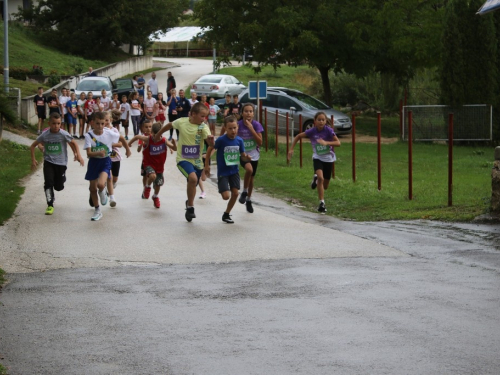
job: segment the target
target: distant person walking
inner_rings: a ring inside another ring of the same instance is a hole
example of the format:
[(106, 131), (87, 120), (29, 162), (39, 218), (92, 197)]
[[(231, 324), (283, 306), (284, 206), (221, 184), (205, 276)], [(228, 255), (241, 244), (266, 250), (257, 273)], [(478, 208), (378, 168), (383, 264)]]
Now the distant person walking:
[(154, 72), (152, 72), (151, 78), (147, 83), (147, 87), (146, 91), (151, 91), (152, 95), (152, 96), (156, 101), (158, 98), (158, 82), (156, 79), (156, 73)]
[(89, 74), (88, 72), (87, 77), (96, 76), (98, 75), (94, 72), (92, 67), (90, 67), (88, 68)]
[(167, 79), (167, 88), (166, 93), (167, 91), (167, 96), (170, 97), (171, 95), (171, 91), (172, 89), (176, 89), (176, 82), (171, 72), (168, 72), (167, 74), (168, 78)]

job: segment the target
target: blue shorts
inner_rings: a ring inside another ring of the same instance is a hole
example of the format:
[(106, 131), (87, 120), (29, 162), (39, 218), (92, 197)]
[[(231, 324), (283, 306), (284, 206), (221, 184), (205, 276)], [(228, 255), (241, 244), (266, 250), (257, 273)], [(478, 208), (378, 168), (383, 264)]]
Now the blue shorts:
[(107, 173), (109, 179), (111, 176), (110, 172), (112, 165), (110, 156), (105, 158), (90, 158), (88, 161), (88, 167), (87, 172), (85, 176), (85, 179), (90, 181), (98, 179), (101, 173), (103, 172)]
[(178, 168), (187, 179), (189, 175), (194, 172), (197, 176), (197, 180), (198, 182), (200, 178), (203, 171), (204, 170), (196, 168), (193, 164), (187, 161), (180, 161), (177, 165)]
[(73, 117), (70, 113), (67, 113), (65, 116), (65, 122), (68, 124), (76, 125), (77, 123), (77, 118)]

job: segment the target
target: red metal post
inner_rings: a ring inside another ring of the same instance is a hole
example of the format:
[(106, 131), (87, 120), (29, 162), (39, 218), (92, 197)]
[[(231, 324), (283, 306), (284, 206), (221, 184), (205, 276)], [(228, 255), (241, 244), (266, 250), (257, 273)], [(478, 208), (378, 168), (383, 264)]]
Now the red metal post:
[(378, 161), (377, 165), (378, 169), (378, 189), (380, 192), (381, 188), (381, 114), (379, 111), (377, 114), (377, 157)]
[[(301, 137), (299, 141), (300, 157), (300, 168), (304, 167), (303, 166), (303, 156), (302, 139)], [(302, 133), (302, 116), (303, 115), (299, 114), (299, 133)]]
[(413, 186), (412, 165), (412, 111), (409, 111), (408, 114), (408, 158), (409, 166), (408, 164), (409, 172), (409, 200), (413, 200)]
[(264, 116), (265, 138), (265, 147), (266, 153), (268, 150), (268, 134), (267, 117), (267, 108), (264, 112)]
[(449, 136), (448, 145), (448, 206), (450, 207), (452, 206), (453, 184), (453, 117), (453, 113), (449, 113), (449, 126), (448, 133), (449, 131), (448, 138)]
[(278, 110), (276, 110), (275, 134), (275, 155), (277, 158), (278, 154), (278, 127), (279, 125), (278, 120), (279, 122), (278, 114)]
[(352, 115), (352, 174), (353, 182), (357, 181), (356, 180), (356, 169), (355, 162), (356, 158), (355, 151), (355, 146), (356, 120), (356, 116), (354, 115)]
[(289, 114), (287, 111), (286, 116), (286, 155), (288, 155), (289, 149)]

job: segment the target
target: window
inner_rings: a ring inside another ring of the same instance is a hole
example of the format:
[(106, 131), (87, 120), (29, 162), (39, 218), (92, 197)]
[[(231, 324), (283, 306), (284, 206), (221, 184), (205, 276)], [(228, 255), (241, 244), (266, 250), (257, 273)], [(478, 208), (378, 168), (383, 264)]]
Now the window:
[(286, 111), (290, 111), (290, 107), (295, 107), (296, 109), (296, 103), (292, 100), (289, 98), (285, 96), (278, 96), (278, 108)]

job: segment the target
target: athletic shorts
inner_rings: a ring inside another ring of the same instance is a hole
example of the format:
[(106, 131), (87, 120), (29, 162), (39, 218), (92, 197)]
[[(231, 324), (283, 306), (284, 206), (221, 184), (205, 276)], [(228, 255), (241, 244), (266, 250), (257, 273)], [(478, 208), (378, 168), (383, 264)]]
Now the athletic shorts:
[(330, 180), (332, 175), (333, 166), (333, 162), (324, 162), (318, 159), (313, 159), (313, 163), (314, 171), (321, 170), (323, 171), (323, 176), (325, 180)]
[(128, 128), (129, 126), (129, 121), (127, 120), (122, 120), (124, 119), (120, 120), (122, 125), (124, 128)]
[(112, 177), (117, 177), (119, 176), (120, 166), (120, 162), (119, 160), (117, 161), (112, 161), (111, 166), (111, 171)]
[(256, 174), (257, 169), (258, 165), (258, 160), (254, 161), (244, 161), (240, 159), (240, 165), (244, 168), (247, 163), (251, 163), (253, 170), (252, 176), (255, 176)]
[(85, 179), (90, 181), (98, 179), (101, 173), (103, 172), (107, 173), (109, 179), (110, 176), (112, 162), (109, 156), (104, 158), (90, 158), (88, 161), (88, 167), (87, 172), (85, 176)]
[(155, 120), (163, 123), (164, 122), (166, 121), (166, 118), (164, 113), (162, 113), (155, 117)]
[(45, 120), (46, 118), (46, 111), (45, 107), (41, 108), (37, 107), (37, 115), (39, 119), (41, 119)]
[(66, 119), (66, 123), (69, 124), (76, 125), (77, 123), (77, 118), (73, 117), (71, 114), (67, 114), (65, 115)]
[(178, 168), (187, 179), (189, 175), (194, 172), (196, 174), (197, 178), (197, 185), (198, 183), (202, 173), (203, 169), (199, 169), (195, 167), (192, 163), (185, 161), (180, 161), (177, 165)]
[(44, 172), (44, 190), (52, 188), (57, 191), (60, 191), (64, 189), (64, 184), (66, 180), (65, 174), (67, 167), (63, 165), (57, 165), (45, 160), (44, 163), (43, 174)]
[(235, 188), (238, 190), (240, 189), (240, 178), (239, 173), (237, 173), (232, 175), (226, 176), (219, 176), (218, 179), (218, 189), (219, 193), (222, 193), (228, 191)]
[(164, 178), (163, 173), (157, 173), (152, 166), (147, 166), (145, 169), (145, 171), (148, 177), (149, 177), (150, 174), (156, 174), (156, 178), (153, 183), (154, 186), (158, 186), (159, 187), (163, 186), (164, 182)]

